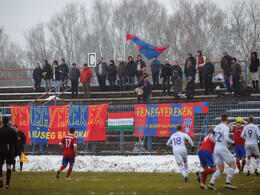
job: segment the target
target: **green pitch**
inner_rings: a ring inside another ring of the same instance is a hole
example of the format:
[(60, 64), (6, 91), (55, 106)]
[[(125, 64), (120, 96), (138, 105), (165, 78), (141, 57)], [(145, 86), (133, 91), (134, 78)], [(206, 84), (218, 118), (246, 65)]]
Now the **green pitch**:
[[(32, 194), (36, 195), (41, 194), (47, 195), (48, 194), (76, 195), (83, 194), (107, 194), (111, 195), (120, 194), (141, 194), (139, 195), (148, 194), (158, 194), (162, 195), (167, 194), (184, 194), (188, 195), (190, 194), (194, 195), (199, 194), (237, 194), (260, 194), (260, 177), (257, 177), (253, 174), (250, 176), (236, 174), (232, 180), (232, 184), (238, 188), (238, 189), (234, 191), (226, 189), (223, 187), (226, 175), (222, 175), (215, 185), (218, 190), (214, 192), (209, 190), (204, 190), (200, 189), (196, 174), (189, 174), (190, 180), (188, 183), (184, 183), (184, 179), (181, 174), (173, 173), (94, 173), (72, 172), (70, 180), (64, 180), (66, 172), (62, 172), (60, 180), (56, 178), (56, 172), (13, 172), (9, 190), (0, 189), (0, 194)], [(207, 181), (209, 183), (209, 177)]]

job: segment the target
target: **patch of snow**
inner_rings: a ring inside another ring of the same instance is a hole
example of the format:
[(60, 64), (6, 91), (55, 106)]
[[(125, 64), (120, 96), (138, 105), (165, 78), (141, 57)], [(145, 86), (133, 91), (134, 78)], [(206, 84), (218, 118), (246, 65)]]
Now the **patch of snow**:
[[(54, 98), (55, 98), (55, 95), (51, 95), (53, 96), (50, 96), (47, 98), (43, 100), (50, 100)], [(56, 101), (57, 100), (60, 100), (62, 98), (56, 97)]]

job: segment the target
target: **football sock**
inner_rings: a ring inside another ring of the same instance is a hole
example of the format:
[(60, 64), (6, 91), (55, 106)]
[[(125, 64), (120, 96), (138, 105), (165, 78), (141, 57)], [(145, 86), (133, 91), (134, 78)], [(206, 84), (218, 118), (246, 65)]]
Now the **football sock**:
[(185, 172), (185, 176), (188, 177), (188, 168), (189, 170), (188, 162), (185, 162), (184, 164)]
[(20, 169), (22, 172), (23, 163), (24, 162), (20, 162)]
[(205, 170), (201, 172), (201, 181), (204, 185), (205, 184), (207, 177), (207, 175), (215, 172), (215, 170), (211, 168), (207, 168), (209, 169), (205, 169)]
[(258, 159), (260, 158), (256, 159), (255, 165), (255, 169), (258, 170), (259, 164), (260, 159)]
[(243, 170), (246, 163), (245, 159), (243, 162), (242, 160), (242, 170)]
[(247, 171), (250, 171), (250, 161), (252, 160), (247, 159), (246, 163), (247, 167)]
[(180, 168), (179, 169), (183, 176), (184, 177), (185, 177), (185, 173), (184, 166), (182, 165), (178, 167)]
[(240, 161), (238, 158), (236, 161), (237, 167), (239, 170), (240, 171), (241, 170), (241, 166)]
[(233, 177), (235, 170), (235, 168), (234, 167), (230, 167), (227, 172), (226, 183), (230, 183), (232, 177)]
[(62, 171), (67, 167), (63, 165), (60, 167), (60, 171)]
[(13, 168), (15, 171), (15, 167), (16, 161), (14, 158), (13, 164)]
[(11, 169), (7, 169), (6, 174), (6, 185), (9, 185), (11, 177)]
[(221, 171), (217, 170), (213, 175), (210, 181), (211, 184), (214, 184), (215, 182), (221, 175), (222, 174)]
[(73, 167), (73, 165), (70, 165), (70, 166), (67, 173), (66, 177), (69, 178), (70, 175), (72, 171)]
[(0, 178), (2, 178), (2, 165), (0, 165)]

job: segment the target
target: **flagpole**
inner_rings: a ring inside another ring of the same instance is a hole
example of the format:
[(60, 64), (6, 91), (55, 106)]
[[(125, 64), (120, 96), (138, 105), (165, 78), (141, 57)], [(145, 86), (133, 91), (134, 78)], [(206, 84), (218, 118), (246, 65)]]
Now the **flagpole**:
[(84, 155), (86, 155), (88, 147), (89, 141), (87, 141), (86, 147)]
[(32, 155), (34, 155), (34, 152), (36, 143), (34, 143), (33, 150), (32, 151)]

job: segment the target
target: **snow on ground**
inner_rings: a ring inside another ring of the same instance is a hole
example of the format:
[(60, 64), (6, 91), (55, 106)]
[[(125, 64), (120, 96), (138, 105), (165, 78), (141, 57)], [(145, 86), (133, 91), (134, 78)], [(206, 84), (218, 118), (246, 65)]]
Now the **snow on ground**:
[[(179, 170), (173, 155), (155, 156), (156, 155), (152, 156), (80, 156), (76, 157), (76, 159), (74, 167), (74, 171), (83, 172), (147, 172), (154, 173), (152, 172), (161, 173), (170, 173), (179, 172)], [(57, 171), (61, 164), (62, 156), (54, 155), (28, 155), (29, 162), (28, 164), (24, 163), (23, 171), (31, 171), (35, 172), (42, 171)], [(188, 158), (189, 168), (189, 172), (195, 173), (195, 172), (201, 170), (200, 166), (199, 159), (197, 155), (189, 155)], [(16, 167), (19, 171), (19, 161), (17, 156)], [(254, 164), (254, 159), (251, 165), (251, 169), (253, 172)], [(235, 172), (238, 172), (237, 168)]]

